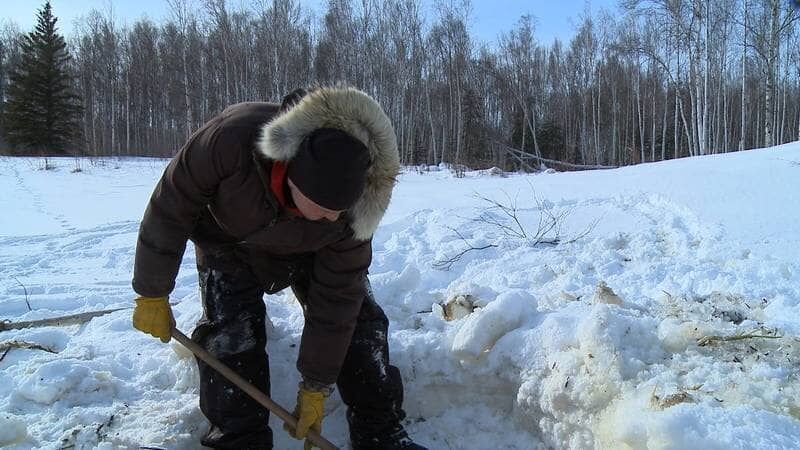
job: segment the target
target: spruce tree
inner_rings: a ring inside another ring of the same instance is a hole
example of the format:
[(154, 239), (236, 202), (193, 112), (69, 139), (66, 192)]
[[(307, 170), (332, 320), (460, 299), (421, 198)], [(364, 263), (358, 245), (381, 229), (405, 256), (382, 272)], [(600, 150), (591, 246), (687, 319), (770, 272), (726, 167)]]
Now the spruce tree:
[(24, 149), (29, 153), (44, 155), (66, 153), (80, 135), (79, 119), (81, 110), (80, 100), (73, 90), (73, 84), (68, 65), (71, 59), (64, 39), (56, 29), (57, 18), (53, 16), (50, 1), (37, 12), (37, 24), (34, 30), (22, 37), (20, 61), (11, 70), (3, 121), (3, 131), (10, 144)]

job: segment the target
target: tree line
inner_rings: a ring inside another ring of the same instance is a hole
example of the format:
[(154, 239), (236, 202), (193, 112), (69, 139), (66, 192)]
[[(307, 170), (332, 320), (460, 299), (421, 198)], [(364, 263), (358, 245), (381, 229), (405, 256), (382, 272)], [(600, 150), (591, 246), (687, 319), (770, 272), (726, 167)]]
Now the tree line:
[[(403, 164), (462, 164), (474, 167), (498, 166), (508, 169), (537, 169), (542, 161), (587, 165), (621, 165), (769, 146), (800, 139), (800, 15), (792, 0), (622, 0), (618, 15), (607, 11), (582, 15), (569, 42), (542, 43), (536, 36), (536, 20), (523, 15), (511, 30), (498, 30), (496, 43), (481, 43), (470, 34), (471, 12), (470, 0), (439, 0), (429, 15), (420, 0), (328, 0), (325, 10), (317, 13), (302, 6), (298, 0), (255, 0), (236, 8), (227, 0), (167, 0), (169, 17), (159, 23), (143, 18), (123, 26), (111, 11), (92, 11), (77, 22), (77, 28), (67, 42), (71, 58), (64, 62), (74, 90), (80, 97), (79, 136), (68, 150), (73, 154), (171, 156), (193, 131), (228, 105), (243, 101), (276, 101), (296, 87), (343, 82), (367, 91), (381, 103), (395, 125)], [(6, 108), (15, 67), (23, 63), (24, 33), (8, 22), (0, 31), (0, 118)], [(0, 122), (7, 135), (8, 122)]]

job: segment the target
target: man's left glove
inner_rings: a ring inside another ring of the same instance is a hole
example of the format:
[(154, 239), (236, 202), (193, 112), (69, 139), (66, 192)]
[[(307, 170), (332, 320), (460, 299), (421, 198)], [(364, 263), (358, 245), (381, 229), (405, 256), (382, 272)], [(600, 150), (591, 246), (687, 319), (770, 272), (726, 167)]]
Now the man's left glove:
[(174, 328), (175, 322), (169, 302), (167, 297), (139, 297), (135, 300), (136, 304), (133, 314), (133, 326), (137, 329), (160, 339), (165, 343), (170, 342), (172, 329)]
[[(299, 387), (297, 398), (297, 404), (293, 413), (297, 420), (297, 429), (292, 429), (288, 424), (284, 424), (284, 430), (296, 439), (305, 439), (309, 429), (315, 430), (317, 433), (321, 433), (325, 399), (329, 393), (329, 389), (322, 389), (318, 390), (307, 386), (305, 383), (301, 383)], [(310, 450), (315, 447), (307, 438), (304, 445), (304, 450)]]

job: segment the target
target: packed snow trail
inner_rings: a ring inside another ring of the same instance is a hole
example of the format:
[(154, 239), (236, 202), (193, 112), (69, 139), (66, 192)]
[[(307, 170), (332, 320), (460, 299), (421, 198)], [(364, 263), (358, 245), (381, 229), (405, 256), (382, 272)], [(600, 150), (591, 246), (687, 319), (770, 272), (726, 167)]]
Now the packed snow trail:
[[(433, 449), (800, 449), (800, 257), (800, 167), (800, 144), (770, 149), (650, 164), (610, 171), (494, 177), (485, 172), (469, 172), (466, 178), (454, 178), (446, 171), (402, 174), (385, 221), (376, 234), (370, 275), (375, 293), (390, 319), (392, 362), (400, 367), (406, 384), (407, 427), (414, 438)], [(207, 425), (197, 405), (197, 375), (193, 357), (177, 343), (163, 344), (130, 328), (130, 311), (119, 311), (81, 325), (0, 332), (0, 342), (16, 339), (52, 347), (58, 354), (14, 348), (0, 363), (0, 446), (17, 449), (133, 448), (150, 443), (172, 449), (195, 449)], [(56, 171), (38, 171), (36, 159), (0, 159), (0, 208), (14, 212), (0, 217), (0, 319), (19, 321), (131, 305), (130, 277), (138, 223), (149, 195), (166, 162), (144, 158), (83, 165), (84, 171), (72, 174), (73, 160), (56, 160)], [(294, 366), (303, 318), (291, 293), (266, 297), (273, 399), (289, 408), (293, 405), (298, 375)], [(529, 232), (536, 230), (541, 209), (565, 214), (561, 231), (564, 238), (592, 231), (575, 242), (551, 246), (511, 237), (485, 220), (475, 221), (489, 207), (474, 194), (501, 202), (516, 202), (518, 217)], [(188, 247), (172, 297), (178, 328), (189, 333), (200, 314), (193, 249)], [(324, 436), (346, 448), (345, 407), (334, 393), (324, 424)], [(475, 303), (474, 311), (457, 320), (446, 321), (444, 304), (458, 296)], [(272, 418), (278, 449), (300, 448)], [(470, 246), (487, 249), (466, 252), (446, 271), (432, 269), (433, 263), (454, 257)], [(698, 338), (732, 338), (699, 345)]]

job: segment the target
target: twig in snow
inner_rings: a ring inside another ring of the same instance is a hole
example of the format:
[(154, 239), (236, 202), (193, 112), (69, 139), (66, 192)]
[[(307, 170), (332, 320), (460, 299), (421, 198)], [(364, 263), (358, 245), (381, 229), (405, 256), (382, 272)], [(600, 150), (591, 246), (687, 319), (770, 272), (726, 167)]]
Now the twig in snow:
[(3, 356), (8, 353), (9, 350), (13, 348), (32, 349), (45, 351), (51, 353), (58, 353), (58, 352), (48, 347), (35, 343), (24, 341), (12, 340), (10, 341), (0, 342), (0, 350), (5, 352)]
[(29, 311), (32, 311), (32, 308), (29, 302), (28, 297), (28, 292), (24, 284), (21, 283), (16, 277), (12, 276), (13, 279), (23, 288), (25, 295), (25, 301)]
[(485, 246), (478, 247), (472, 246), (469, 242), (459, 231), (451, 227), (447, 227), (452, 231), (467, 244), (467, 248), (449, 259), (433, 262), (433, 269), (444, 270), (448, 270), (467, 253), (473, 250), (483, 250), (499, 246), (496, 244), (489, 244)]
[(726, 342), (760, 338), (769, 339), (779, 339), (783, 337), (778, 335), (769, 335), (763, 334), (764, 330), (760, 330), (761, 334), (756, 334), (758, 331), (753, 331), (749, 333), (745, 333), (728, 336), (716, 336), (714, 335), (701, 337), (697, 342), (699, 346), (705, 346), (717, 342)]
[[(535, 229), (522, 222), (520, 217), (516, 199), (505, 193), (506, 198), (505, 202), (478, 195), (474, 197), (488, 204), (487, 208), (471, 221), (486, 224), (499, 231), (502, 235), (500, 239), (507, 238), (527, 241), (528, 245), (535, 247), (541, 245), (555, 246), (564, 243), (573, 243), (587, 236), (598, 224), (599, 220), (593, 221), (585, 230), (569, 239), (564, 239), (562, 232), (562, 225), (572, 213), (575, 208), (567, 208), (559, 211), (555, 210), (552, 204), (540, 198), (532, 186), (533, 198), (539, 214)], [(474, 246), (455, 228), (447, 227), (466, 243), (466, 248), (452, 257), (433, 263), (433, 268), (441, 270), (448, 270), (467, 253), (474, 250), (483, 250), (499, 246), (498, 242), (479, 247)]]
[(105, 432), (101, 432), (105, 426), (106, 430), (108, 430), (115, 418), (115, 414), (111, 414), (109, 418), (106, 422), (102, 423), (101, 422), (97, 428), (96, 428), (95, 432), (99, 439), (102, 440), (106, 438), (107, 436), (107, 431)]

